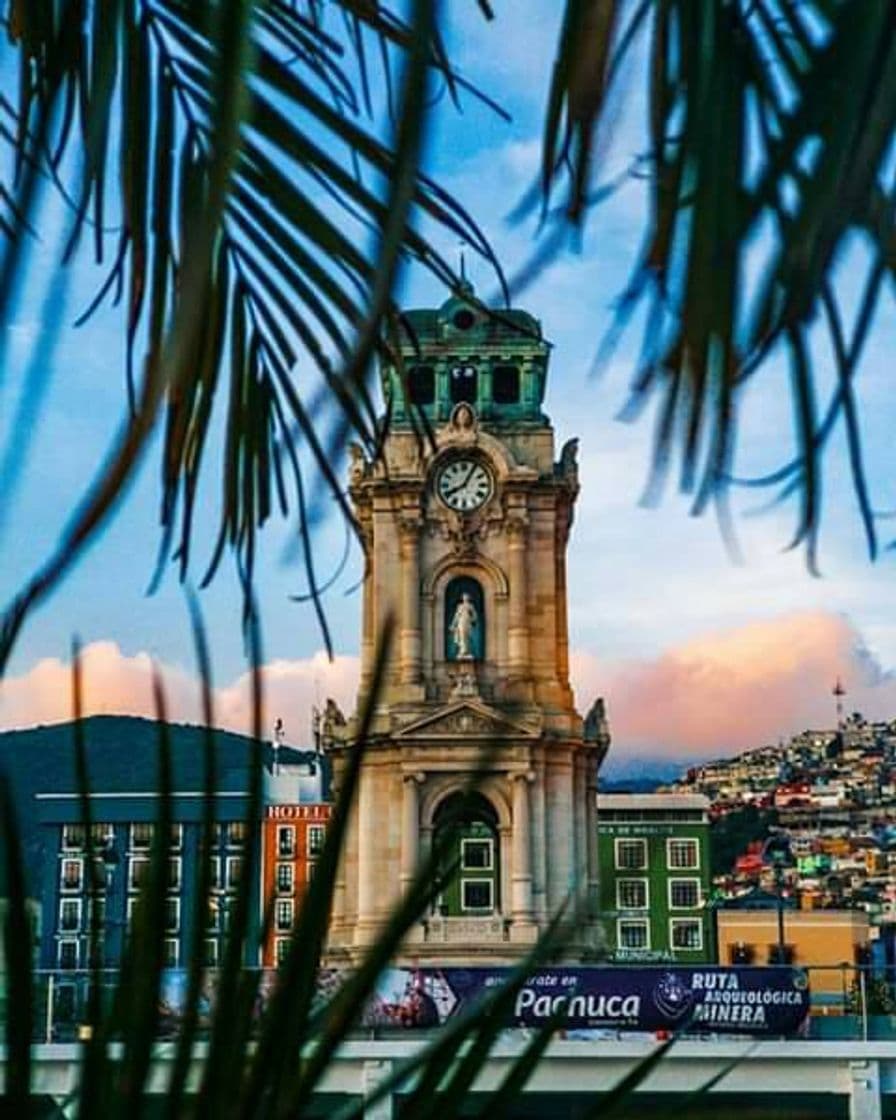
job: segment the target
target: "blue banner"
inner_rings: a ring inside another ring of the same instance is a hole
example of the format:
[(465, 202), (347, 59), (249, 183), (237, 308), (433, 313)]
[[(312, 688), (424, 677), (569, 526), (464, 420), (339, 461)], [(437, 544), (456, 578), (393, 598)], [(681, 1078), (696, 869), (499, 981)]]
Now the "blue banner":
[[(648, 1032), (686, 1030), (700, 1032), (775, 1036), (799, 1034), (809, 1013), (809, 986), (806, 972), (792, 967), (715, 967), (707, 965), (660, 968), (618, 967), (570, 967), (544, 968), (534, 971), (518, 991), (507, 1027), (538, 1028), (559, 1013), (561, 1030), (603, 1029)], [(449, 968), (389, 969), (382, 975), (363, 1019), (363, 1026), (409, 1028), (433, 1027), (470, 1009), (511, 975), (509, 968)]]

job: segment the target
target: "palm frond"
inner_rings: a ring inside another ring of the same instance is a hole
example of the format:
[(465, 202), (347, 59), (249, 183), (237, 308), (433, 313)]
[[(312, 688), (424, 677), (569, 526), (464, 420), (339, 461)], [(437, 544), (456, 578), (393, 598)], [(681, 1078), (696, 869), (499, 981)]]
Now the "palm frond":
[[(14, 231), (0, 258), (0, 326), (9, 321), (14, 279), (20, 277), (37, 184), (59, 184), (72, 207), (66, 259), (89, 249), (107, 274), (85, 315), (121, 296), (127, 341), (128, 418), (61, 543), (6, 611), (0, 657), (3, 664), (27, 613), (52, 590), (114, 510), (160, 419), (164, 418), (161, 484), (162, 539), (156, 579), (173, 557), (184, 580), (194, 564), (194, 516), (201, 487), (223, 479), (219, 533), (210, 554), (200, 559), (209, 579), (226, 551), (233, 551), (248, 596), (253, 581), (256, 534), (278, 508), (304, 524), (308, 515), (302, 492), (302, 473), (317, 472), (352, 525), (335, 461), (349, 432), (374, 454), (379, 446), (370, 383), (373, 356), (386, 348), (380, 323), (395, 308), (392, 295), (402, 260), (414, 259), (448, 287), (458, 283), (454, 268), (416, 228), (418, 215), (460, 238), (498, 267), (483, 233), (459, 204), (419, 168), (433, 72), (463, 90), (440, 41), (434, 0), (419, 0), (406, 20), (385, 8), (343, 1), (326, 20), (314, 4), (228, 0), (199, 6), (178, 0), (97, 0), (62, 5), (13, 1), (9, 18), (21, 79), (13, 125), (0, 133), (19, 177), (17, 189), (4, 183), (5, 221)], [(375, 94), (401, 69), (391, 137)], [(218, 420), (225, 428), (223, 462), (213, 471), (209, 435)], [(309, 567), (307, 584), (315, 601), (321, 581)], [(326, 386), (325, 411), (319, 414), (319, 384)], [(382, 71), (371, 71), (373, 57), (382, 57)]]
[[(628, 417), (635, 418), (648, 400), (659, 398), (649, 498), (656, 499), (675, 459), (680, 463), (679, 484), (699, 514), (711, 501), (722, 502), (735, 477), (732, 466), (743, 388), (761, 372), (771, 393), (782, 353), (790, 363), (796, 461), (784, 468), (791, 481), (782, 496), (800, 498), (796, 538), (814, 571), (822, 506), (821, 458), (831, 428), (842, 422), (847, 438), (851, 476), (870, 557), (877, 555), (877, 536), (853, 387), (867, 335), (864, 306), (846, 329), (835, 273), (843, 250), (858, 232), (868, 248), (864, 268), (873, 309), (892, 295), (874, 277), (893, 268), (893, 217), (896, 193), (891, 164), (896, 122), (896, 57), (890, 4), (874, 2), (860, 22), (848, 6), (819, 2), (796, 5), (767, 0), (722, 4), (667, 0), (605, 4), (595, 0), (567, 0), (546, 112), (541, 181), (544, 210), (557, 190), (565, 193), (564, 220), (578, 228), (587, 216), (595, 158), (611, 121), (610, 105), (625, 72), (646, 78), (649, 188), (642, 249), (611, 333), (613, 340), (639, 303), (647, 302), (641, 366), (636, 371)], [(838, 376), (828, 410), (808, 406), (823, 372), (807, 334), (826, 329)], [(563, 241), (552, 231), (554, 253)], [(857, 345), (841, 344), (851, 334)]]

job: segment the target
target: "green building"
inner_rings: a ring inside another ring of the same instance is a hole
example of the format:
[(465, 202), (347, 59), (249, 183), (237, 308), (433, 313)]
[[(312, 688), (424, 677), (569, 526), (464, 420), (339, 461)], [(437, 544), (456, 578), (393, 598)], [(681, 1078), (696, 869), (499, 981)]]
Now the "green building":
[(709, 800), (700, 795), (618, 793), (598, 795), (600, 910), (610, 960), (616, 963), (654, 962), (703, 963), (715, 960), (711, 915), (706, 905), (710, 893)]

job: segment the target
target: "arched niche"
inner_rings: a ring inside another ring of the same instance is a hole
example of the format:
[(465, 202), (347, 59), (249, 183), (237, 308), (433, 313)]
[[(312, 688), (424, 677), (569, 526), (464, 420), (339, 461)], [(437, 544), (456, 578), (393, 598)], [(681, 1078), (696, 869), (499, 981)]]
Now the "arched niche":
[(466, 577), (475, 582), (481, 590), (482, 599), (480, 615), (483, 619), (481, 644), (482, 660), (477, 663), (495, 667), (505, 664), (507, 653), (507, 610), (508, 584), (505, 572), (490, 559), (482, 556), (471, 557), (460, 560), (454, 555), (441, 558), (426, 575), (423, 582), (422, 597), (423, 643), (425, 672), (429, 675), (449, 670), (459, 664), (448, 657), (448, 627), (451, 619), (447, 616), (446, 593), (453, 581)]
[(446, 583), (443, 597), (443, 656), (446, 661), (483, 661), (486, 657), (487, 620), (485, 600), (482, 585), (473, 575), (463, 574), (452, 578)]

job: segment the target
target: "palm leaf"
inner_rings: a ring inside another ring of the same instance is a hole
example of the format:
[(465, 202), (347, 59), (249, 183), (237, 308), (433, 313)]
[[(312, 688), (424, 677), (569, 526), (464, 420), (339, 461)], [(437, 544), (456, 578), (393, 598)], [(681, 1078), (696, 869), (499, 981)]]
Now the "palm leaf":
[[(238, 462), (240, 485), (225, 485), (219, 538), (204, 563), (210, 576), (226, 549), (233, 552), (246, 589), (252, 585), (256, 533), (274, 511), (303, 506), (299, 478), (278, 472), (282, 458), (298, 460), (303, 447), (347, 517), (339, 474), (330, 465), (350, 432), (374, 454), (379, 448), (370, 384), (373, 354), (383, 352), (382, 317), (395, 311), (391, 296), (401, 261), (411, 256), (449, 286), (458, 282), (453, 268), (416, 229), (414, 213), (421, 213), (495, 263), (482, 232), (454, 199), (418, 169), (428, 109), (425, 92), (433, 70), (445, 77), (455, 96), (467, 86), (451, 72), (430, 2), (420, 1), (407, 21), (379, 6), (339, 4), (349, 23), (320, 19), (315, 5), (237, 0), (195, 6), (178, 0), (95, 0), (59, 5), (41, 1), (14, 5), (12, 46), (22, 78), (14, 128), (1, 133), (23, 172), (18, 191), (2, 184), (21, 232), (32, 219), (35, 183), (47, 177), (75, 201), (67, 256), (85, 250), (89, 222), (95, 260), (106, 262), (105, 228), (119, 229), (104, 283), (87, 313), (122, 294), (127, 338), (129, 421), (109, 450), (77, 518), (4, 614), (0, 666), (4, 665), (26, 615), (51, 592), (113, 512), (162, 415), (165, 419), (161, 502), (163, 527), (158, 575), (173, 556), (185, 580), (193, 562), (193, 513), (202, 477), (212, 470), (208, 434), (232, 376), (261, 389), (248, 395), (249, 411), (229, 412), (221, 474), (232, 479)], [(391, 140), (382, 139), (382, 121), (364, 118), (364, 97), (354, 97), (357, 62), (370, 75), (369, 42), (376, 42), (388, 81), (397, 60), (404, 68)], [(16, 235), (0, 259), (0, 324), (9, 320), (12, 280), (23, 271), (23, 235)], [(319, 367), (328, 387), (329, 440), (302, 373), (306, 356)], [(345, 214), (377, 232), (373, 252), (359, 252)], [(75, 186), (63, 181), (63, 172), (81, 153), (83, 173)], [(234, 331), (242, 332), (241, 366), (230, 368)], [(306, 549), (307, 583), (313, 589), (327, 580), (313, 577)]]
[[(815, 570), (821, 510), (821, 459), (832, 426), (843, 423), (853, 486), (870, 557), (878, 552), (872, 498), (859, 438), (862, 421), (852, 387), (866, 340), (861, 307), (852, 330), (841, 323), (835, 271), (843, 250), (860, 231), (871, 250), (862, 264), (875, 309), (893, 294), (873, 281), (881, 260), (892, 262), (894, 189), (891, 154), (896, 125), (896, 56), (889, 3), (870, 3), (866, 19), (857, 22), (849, 5), (780, 4), (773, 0), (726, 4), (672, 0), (606, 5), (596, 0), (567, 0), (545, 117), (541, 182), (543, 214), (555, 192), (562, 191), (566, 201), (543, 245), (547, 260), (563, 245), (563, 222), (579, 227), (587, 215), (593, 167), (610, 123), (613, 97), (626, 70), (634, 71), (639, 55), (647, 58), (648, 154), (652, 168), (641, 253), (609, 336), (614, 342), (639, 303), (647, 302), (642, 354), (626, 416), (633, 419), (658, 397), (658, 415), (648, 496), (656, 500), (674, 459), (680, 459), (679, 487), (694, 496), (694, 513), (715, 501), (724, 515), (743, 389), (761, 372), (771, 391), (779, 354), (789, 356), (797, 461), (782, 468), (791, 479), (780, 497), (800, 499), (795, 541), (804, 547), (810, 569)], [(839, 374), (827, 409), (810, 406), (820, 379), (815, 341), (825, 331)], [(853, 333), (859, 345), (843, 347), (837, 339)]]

